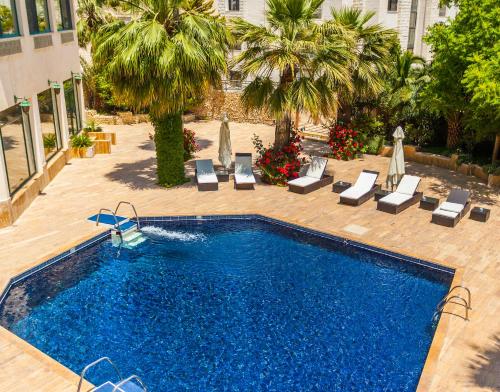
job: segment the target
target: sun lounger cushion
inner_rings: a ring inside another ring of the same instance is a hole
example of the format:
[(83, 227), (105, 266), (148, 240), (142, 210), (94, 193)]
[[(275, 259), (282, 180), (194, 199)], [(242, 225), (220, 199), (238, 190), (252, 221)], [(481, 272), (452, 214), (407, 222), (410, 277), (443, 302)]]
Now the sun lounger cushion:
[(205, 160), (197, 160), (196, 163), (197, 174), (197, 179), (198, 183), (202, 184), (213, 183), (218, 183), (218, 180), (214, 170), (212, 161), (209, 159)]
[(237, 154), (235, 162), (235, 179), (236, 183), (241, 184), (255, 184), (256, 182), (252, 169), (252, 158), (250, 154), (246, 155), (241, 154)]
[(312, 159), (306, 174), (307, 177), (313, 177), (311, 178), (321, 179), (323, 175), (328, 162), (328, 158), (318, 157), (312, 157)]
[(404, 175), (399, 184), (396, 190), (397, 193), (413, 196), (417, 189), (420, 181), (420, 177), (408, 175)]
[(248, 174), (244, 173), (235, 173), (235, 179), (236, 183), (241, 184), (255, 184), (256, 182), (254, 175), (252, 173)]
[(433, 213), (433, 215), (438, 215), (448, 217), (453, 219), (459, 215), (459, 212), (455, 212), (451, 211), (443, 210), (438, 207)]
[(341, 195), (339, 196), (351, 199), (357, 199), (363, 196), (372, 189), (378, 177), (378, 175), (374, 173), (362, 172), (359, 176), (355, 184), (346, 190), (339, 194)]
[(437, 209), (437, 210), (441, 210), (459, 213), (463, 210), (464, 206), (465, 205), (455, 203), (447, 202), (443, 202)]
[(307, 176), (303, 176), (288, 182), (289, 185), (293, 185), (301, 187), (304, 187), (315, 183), (319, 181), (319, 179), (317, 178)]
[(380, 199), (380, 202), (382, 202), (394, 205), (399, 205), (409, 200), (413, 197), (413, 194), (411, 195), (401, 193), (397, 192), (394, 192)]
[(449, 195), (447, 199), (447, 202), (464, 205), (466, 205), (469, 199), (470, 195), (468, 191), (460, 189), (455, 188), (451, 190)]

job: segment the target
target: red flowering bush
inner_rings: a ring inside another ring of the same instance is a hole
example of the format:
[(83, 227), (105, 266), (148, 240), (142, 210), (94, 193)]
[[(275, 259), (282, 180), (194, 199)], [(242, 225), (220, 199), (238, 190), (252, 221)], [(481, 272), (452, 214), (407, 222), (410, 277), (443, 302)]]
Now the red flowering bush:
[(184, 161), (188, 161), (190, 159), (194, 157), (194, 153), (200, 150), (199, 146), (196, 142), (195, 137), (195, 132), (189, 129), (185, 128), (184, 128), (183, 132), (184, 148)]
[(359, 153), (364, 153), (365, 148), (361, 140), (361, 135), (355, 130), (345, 128), (339, 125), (335, 125), (330, 128), (329, 139), (328, 143), (331, 150), (329, 156), (338, 160), (349, 160), (354, 158)]
[(298, 158), (299, 154), (302, 149), (300, 136), (293, 134), (289, 143), (280, 150), (275, 150), (274, 146), (264, 147), (261, 139), (255, 134), (253, 138), (253, 143), (258, 155), (256, 165), (261, 171), (263, 181), (269, 184), (283, 186), (287, 185), (289, 179), (293, 179), (298, 177), (302, 160)]

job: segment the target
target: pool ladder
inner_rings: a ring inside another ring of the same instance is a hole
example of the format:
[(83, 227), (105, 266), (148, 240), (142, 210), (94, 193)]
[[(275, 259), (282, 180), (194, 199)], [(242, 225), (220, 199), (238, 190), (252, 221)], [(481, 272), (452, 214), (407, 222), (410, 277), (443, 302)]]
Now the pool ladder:
[(135, 206), (131, 203), (127, 201), (120, 201), (117, 205), (114, 211), (110, 209), (106, 208), (102, 208), (100, 209), (96, 219), (96, 226), (100, 225), (99, 224), (100, 218), (103, 212), (108, 212), (113, 216), (114, 220), (114, 227), (117, 232), (121, 232), (121, 231), (120, 227), (123, 222), (118, 221), (117, 214), (120, 207), (125, 204), (130, 206), (135, 216), (135, 220), (137, 228), (138, 229), (140, 229), (140, 223), (138, 215)]
[[(461, 285), (456, 285), (450, 289), (446, 296), (439, 302), (434, 313), (434, 314), (432, 319), (434, 323), (442, 313), (452, 314), (465, 320), (465, 321), (469, 321), (469, 312), (472, 308), (471, 307), (471, 293), (469, 289)], [(459, 314), (451, 312), (444, 311), (445, 306), (450, 303), (461, 306), (465, 309), (465, 317)], [(464, 291), (467, 294), (466, 299), (461, 295)]]
[(113, 369), (119, 380), (117, 384), (108, 381), (99, 386), (91, 388), (88, 392), (110, 391), (113, 392), (147, 392), (147, 388), (141, 379), (136, 375), (132, 375), (126, 378), (123, 378), (117, 366), (113, 363), (109, 357), (102, 357), (86, 366), (81, 373), (79, 382), (77, 392), (81, 392), (82, 385), (87, 371), (102, 362), (107, 362)]

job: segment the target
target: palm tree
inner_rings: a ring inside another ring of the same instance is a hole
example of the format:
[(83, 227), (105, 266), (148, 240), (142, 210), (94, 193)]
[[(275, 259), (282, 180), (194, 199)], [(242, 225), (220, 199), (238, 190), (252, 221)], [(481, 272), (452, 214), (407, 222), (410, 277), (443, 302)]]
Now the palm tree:
[(341, 86), (350, 87), (349, 64), (353, 61), (350, 49), (350, 35), (342, 28), (333, 24), (323, 26), (315, 23), (315, 14), (325, 0), (267, 0), (266, 14), (267, 25), (255, 25), (242, 19), (236, 19), (233, 23), (233, 33), (238, 41), (246, 44), (246, 49), (234, 59), (232, 66), (239, 68), (244, 78), (251, 76), (254, 80), (245, 87), (242, 96), (242, 103), (248, 109), (265, 109), (276, 118), (275, 139), (275, 149), (280, 149), (288, 143), (292, 127), (292, 113), (304, 110), (309, 112), (313, 117), (328, 116), (335, 113), (337, 99), (336, 90)]
[(104, 11), (99, 1), (97, 0), (78, 0), (78, 7), (76, 12), (78, 16), (77, 28), (78, 42), (80, 47), (85, 48), (89, 45), (93, 37), (97, 32), (99, 28), (109, 21), (111, 21), (111, 17), (108, 13)]
[(371, 101), (384, 90), (384, 78), (390, 67), (392, 54), (398, 46), (397, 35), (396, 31), (386, 28), (379, 24), (372, 24), (371, 20), (376, 12), (364, 12), (355, 8), (342, 8), (340, 9), (332, 9), (332, 19), (326, 22), (327, 25), (341, 26), (352, 34), (354, 38), (351, 42), (350, 49), (354, 55), (354, 60), (351, 65), (352, 79), (353, 88), (341, 92), (341, 105), (344, 111), (343, 117), (346, 122), (350, 122), (352, 104), (358, 101)]
[(393, 67), (389, 75), (391, 86), (389, 95), (391, 96), (389, 102), (392, 110), (401, 110), (406, 106), (414, 106), (417, 102), (418, 96), (423, 86), (429, 81), (428, 70), (425, 66), (425, 60), (422, 58), (413, 54), (412, 52), (407, 51), (396, 55), (394, 60)]
[(136, 15), (130, 23), (116, 22), (103, 26), (100, 30), (95, 52), (95, 57), (98, 62), (106, 65), (109, 77), (116, 93), (130, 106), (149, 110), (151, 120), (155, 128), (155, 137), (158, 180), (161, 185), (172, 186), (185, 182), (183, 154), (183, 136), (182, 113), (191, 99), (201, 96), (209, 85), (216, 85), (220, 83), (220, 74), (226, 71), (226, 56), (230, 42), (230, 36), (223, 19), (213, 14), (213, 0), (127, 0), (127, 4), (136, 11)]

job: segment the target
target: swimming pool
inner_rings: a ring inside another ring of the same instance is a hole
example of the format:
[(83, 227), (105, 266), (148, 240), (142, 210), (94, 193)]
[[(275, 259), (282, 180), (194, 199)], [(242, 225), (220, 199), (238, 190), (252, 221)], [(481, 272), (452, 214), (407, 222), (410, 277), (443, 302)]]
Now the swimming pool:
[[(266, 390), (285, 391), (415, 391), (434, 333), (431, 319), (436, 305), (448, 291), (454, 274), (452, 270), (258, 216), (220, 217), (200, 219), (195, 217), (141, 220), (148, 240), (134, 248), (117, 251), (106, 234), (89, 242), (80, 249), (48, 262), (44, 269), (22, 277), (11, 286), (0, 307), (0, 324), (77, 373), (88, 363), (102, 356), (110, 356), (125, 374), (138, 374), (152, 391)], [(113, 376), (102, 369), (89, 374), (89, 381), (99, 383)]]

